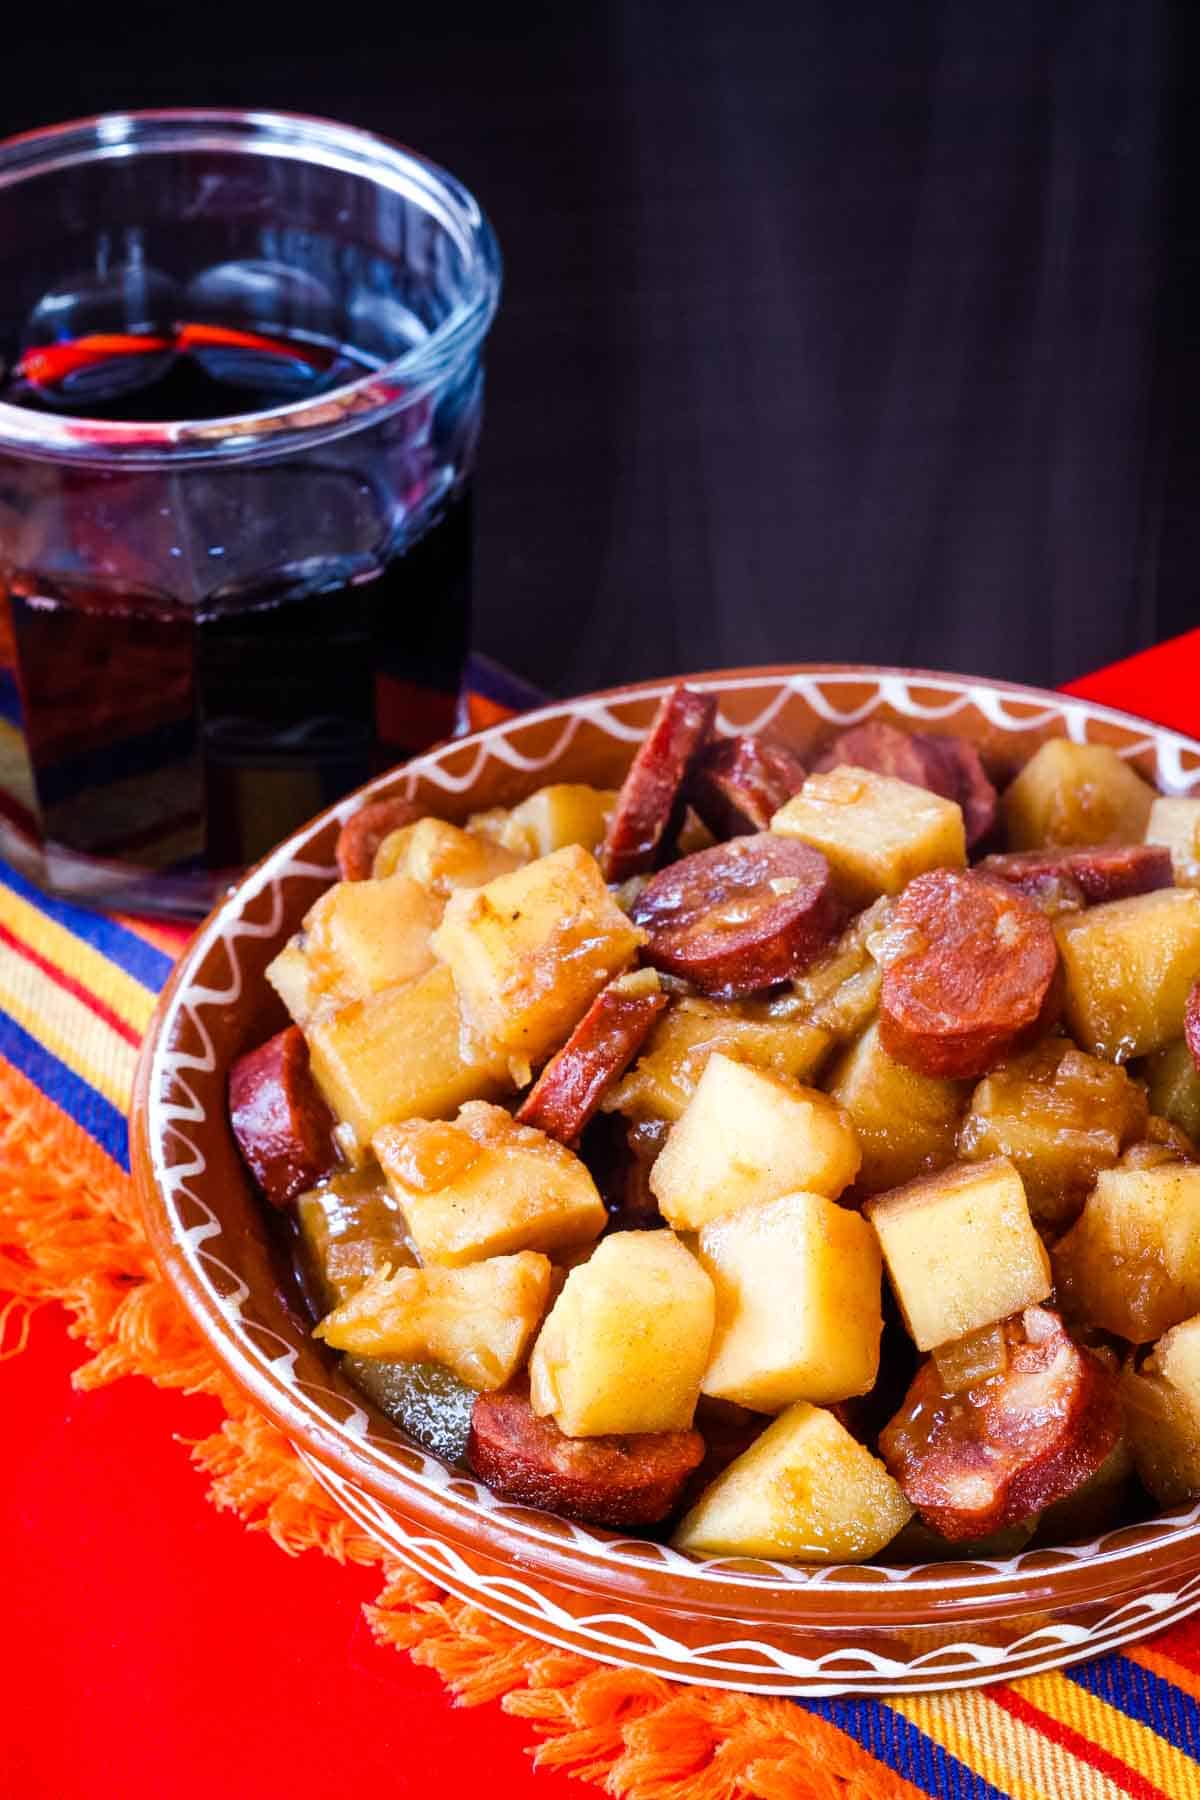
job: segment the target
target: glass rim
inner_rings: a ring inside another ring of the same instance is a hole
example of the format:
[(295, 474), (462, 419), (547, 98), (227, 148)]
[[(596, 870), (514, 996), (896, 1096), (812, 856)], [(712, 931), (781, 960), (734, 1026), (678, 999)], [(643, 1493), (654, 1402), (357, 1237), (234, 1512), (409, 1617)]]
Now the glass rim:
[(501, 256), (491, 225), (473, 194), (447, 170), (404, 145), (367, 130), (308, 115), (269, 109), (145, 109), (96, 115), (34, 130), (0, 140), (0, 206), (6, 190), (32, 178), (86, 163), (204, 148), (246, 155), (273, 156), (337, 169), (406, 195), (425, 208), (458, 244), (471, 282), (471, 295), (422, 341), (398, 357), (319, 396), (215, 419), (132, 422), (96, 420), (83, 415), (35, 412), (0, 400), (0, 449), (41, 460), (83, 462), (90, 466), (152, 467), (190, 462), (239, 462), (280, 455), (364, 428), (424, 397), (479, 348), (497, 308), (502, 280)]

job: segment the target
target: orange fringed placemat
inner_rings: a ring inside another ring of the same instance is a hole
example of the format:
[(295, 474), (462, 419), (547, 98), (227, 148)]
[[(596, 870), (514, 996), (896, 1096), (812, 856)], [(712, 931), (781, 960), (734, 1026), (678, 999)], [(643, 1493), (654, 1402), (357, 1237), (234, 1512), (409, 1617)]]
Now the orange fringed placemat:
[[(567, 1770), (633, 1800), (890, 1800), (925, 1794), (956, 1800), (1179, 1800), (1200, 1795), (1200, 1625), (1180, 1626), (1122, 1654), (1014, 1684), (941, 1696), (791, 1702), (678, 1686), (640, 1672), (610, 1669), (524, 1638), (393, 1564), (335, 1510), (277, 1431), (251, 1409), (212, 1361), (149, 1256), (127, 1170), (124, 1118), (136, 1046), (181, 937), (169, 928), (101, 917), (50, 901), (0, 865), (0, 1289), (11, 1296), (0, 1315), (0, 1356), (21, 1352), (32, 1307), (59, 1301), (91, 1354), (73, 1378), (86, 1391), (131, 1374), (216, 1401), (224, 1418), (191, 1449), (215, 1501), (288, 1551), (317, 1550), (343, 1563), (380, 1564), (380, 1594), (366, 1610), (373, 1635), (428, 1666), (467, 1704), (495, 1702), (533, 1725), (536, 1764)], [(1177, 724), (1185, 684), (1194, 693), (1200, 633), (1157, 657), (1169, 678), (1159, 711)], [(1120, 703), (1121, 670), (1087, 683), (1093, 696)], [(1144, 696), (1149, 658), (1139, 658), (1127, 688)]]

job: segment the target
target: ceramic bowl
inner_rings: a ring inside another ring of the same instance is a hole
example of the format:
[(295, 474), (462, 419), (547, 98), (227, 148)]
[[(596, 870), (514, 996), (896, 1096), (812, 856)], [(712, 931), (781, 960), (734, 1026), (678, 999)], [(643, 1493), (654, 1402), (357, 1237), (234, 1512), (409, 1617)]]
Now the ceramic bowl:
[[(593, 1529), (499, 1500), (468, 1475), (423, 1451), (343, 1380), (281, 1276), (272, 1236), (238, 1157), (225, 1116), (226, 1073), (232, 1060), (285, 1022), (262, 971), (333, 876), (334, 838), (360, 795), (313, 820), (258, 865), (202, 925), (162, 997), (140, 1060), (133, 1114), (133, 1166), (153, 1244), (180, 1298), (221, 1364), (282, 1430), (343, 1509), (400, 1561), (529, 1635), (614, 1663), (639, 1666), (678, 1680), (781, 1694), (899, 1692), (1007, 1680), (1102, 1652), (1158, 1629), (1200, 1607), (1200, 1504), (1110, 1532), (1090, 1541), (985, 1561), (814, 1567), (732, 1558), (694, 1560), (658, 1543)], [(721, 731), (768, 731), (802, 752), (866, 717), (952, 730), (971, 737), (1000, 778), (1051, 735), (1110, 744), (1165, 792), (1186, 792), (1200, 782), (1200, 744), (1082, 700), (986, 680), (886, 669), (813, 666), (722, 672), (688, 679), (719, 696)], [(652, 682), (551, 706), (438, 748), (362, 790), (373, 797), (402, 792), (449, 819), (515, 800), (549, 780), (617, 785), (667, 683)]]

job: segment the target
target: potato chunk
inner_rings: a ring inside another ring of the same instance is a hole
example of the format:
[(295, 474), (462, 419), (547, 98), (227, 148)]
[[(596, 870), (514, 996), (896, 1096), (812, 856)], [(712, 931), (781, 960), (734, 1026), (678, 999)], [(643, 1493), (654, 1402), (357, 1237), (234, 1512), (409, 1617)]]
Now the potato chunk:
[(343, 1003), (363, 997), (382, 988), (414, 980), (432, 966), (434, 959), (430, 938), (443, 912), (441, 904), (426, 888), (403, 874), (386, 878), (337, 883), (321, 897), (307, 915), (304, 925), (305, 952), (323, 989)]
[(422, 1263), (455, 1266), (525, 1249), (549, 1252), (589, 1242), (601, 1233), (608, 1216), (588, 1169), (573, 1152), (536, 1129), (516, 1124), (503, 1108), (474, 1101), (463, 1106), (453, 1124), (415, 1120), (388, 1126), (376, 1133), (372, 1143), (393, 1193), (401, 1207)]
[(1046, 1299), (1052, 1286), (1049, 1261), (1031, 1218), (1020, 1177), (1010, 1160), (998, 1157), (979, 1164), (960, 1164), (868, 1202), (863, 1209), (878, 1233), (886, 1265), (908, 1329), (919, 1349), (928, 1351)]
[(873, 1195), (948, 1165), (956, 1159), (956, 1136), (971, 1085), (966, 1082), (926, 1076), (897, 1062), (883, 1049), (877, 1021), (847, 1050), (832, 1070), (827, 1084), (831, 1097), (846, 1111), (861, 1148), (862, 1162), (858, 1177), (859, 1186)]
[(938, 867), (962, 868), (967, 860), (961, 807), (921, 787), (864, 769), (841, 767), (809, 776), (800, 791), (772, 817), (771, 831), (805, 841), (825, 854), (841, 891), (854, 903), (865, 905), (881, 894), (897, 894), (916, 875)]
[(464, 1268), (404, 1268), (379, 1271), (319, 1324), (314, 1333), (335, 1349), (380, 1359), (440, 1363), (467, 1385), (479, 1391), (494, 1391), (506, 1385), (519, 1370), (548, 1303), (552, 1265), (544, 1255), (526, 1251), (479, 1262)]
[(979, 1161), (998, 1155), (1010, 1158), (1021, 1176), (1032, 1217), (1045, 1225), (1065, 1227), (1077, 1216), (1100, 1169), (1113, 1166), (1124, 1148), (1144, 1135), (1149, 1115), (1145, 1093), (1120, 1067), (1081, 1053), (1066, 1039), (1052, 1039), (994, 1071), (977, 1085), (959, 1135), (959, 1151), (966, 1160)]
[(1120, 1387), (1128, 1434), (1139, 1478), (1158, 1502), (1168, 1508), (1200, 1494), (1200, 1315), (1182, 1322), (1166, 1332), (1139, 1370), (1131, 1363), (1123, 1373)]
[(798, 1018), (774, 1016), (762, 1001), (720, 1002), (687, 997), (669, 1008), (655, 1027), (642, 1057), (605, 1099), (603, 1111), (619, 1111), (635, 1122), (679, 1119), (690, 1102), (710, 1055), (716, 1050), (735, 1061), (801, 1081), (810, 1077), (822, 1063), (831, 1041), (829, 1032)]
[(1150, 1103), (1153, 1111), (1184, 1131), (1191, 1139), (1200, 1139), (1200, 1076), (1185, 1040), (1179, 1039), (1157, 1052), (1149, 1059), (1145, 1069)]
[(1029, 850), (1052, 846), (1078, 846), (1116, 842), (1133, 843), (1142, 842), (1155, 792), (1111, 747), (1095, 744), (1078, 744), (1062, 738), (1046, 741), (1033, 755), (1002, 796), (1001, 808), (1009, 845), (1014, 850)]
[(835, 1197), (853, 1180), (861, 1160), (857, 1143), (845, 1114), (825, 1094), (713, 1053), (683, 1116), (673, 1127), (649, 1175), (650, 1188), (668, 1222), (682, 1230), (696, 1230), (719, 1216), (800, 1189)]
[(561, 783), (542, 787), (511, 810), (501, 808), (469, 818), (467, 828), (489, 838), (526, 860), (538, 858), (570, 845), (578, 845), (595, 854), (603, 842), (609, 816), (617, 798), (616, 790), (600, 789), (583, 784)]
[(1200, 887), (1200, 798), (1158, 796), (1153, 801), (1145, 834), (1145, 843), (1165, 846), (1170, 852), (1175, 881), (1179, 886)]
[(1116, 1062), (1160, 1050), (1182, 1034), (1184, 1010), (1190, 988), (1200, 972), (1200, 892), (1169, 887), (1060, 917), (1055, 926), (1065, 979), (1065, 1013), (1072, 1035), (1084, 1049)]
[(279, 996), (293, 1021), (303, 1029), (321, 1011), (325, 997), (320, 978), (305, 953), (303, 934), (296, 933), (265, 969), (266, 978)]
[(1101, 1173), (1077, 1223), (1054, 1248), (1053, 1263), (1065, 1309), (1074, 1317), (1137, 1343), (1148, 1343), (1200, 1310), (1200, 1167), (1183, 1163), (1169, 1163), (1149, 1168), (1122, 1168)]
[(698, 1555), (763, 1557), (806, 1562), (861, 1562), (881, 1551), (912, 1517), (912, 1509), (882, 1463), (853, 1438), (833, 1414), (801, 1400), (788, 1409), (704, 1491), (672, 1536), (675, 1547)]
[(441, 899), (461, 889), (474, 889), (519, 867), (524, 859), (511, 849), (448, 822), (428, 816), (387, 835), (376, 854), (373, 873), (377, 879), (404, 874)]
[(868, 1392), (877, 1376), (882, 1325), (880, 1253), (874, 1232), (859, 1215), (818, 1194), (796, 1192), (706, 1224), (699, 1236), (698, 1257), (713, 1281), (717, 1309), (712, 1354), (702, 1382), (703, 1393), (757, 1410), (775, 1413), (799, 1398), (826, 1404)]
[(505, 1065), (472, 1043), (463, 1030), (453, 979), (447, 969), (437, 965), (417, 981), (380, 992), (316, 1019), (307, 1029), (312, 1074), (335, 1115), (349, 1124), (361, 1144), (365, 1145), (382, 1125), (413, 1117), (438, 1119), (451, 1115), (464, 1101), (497, 1095), (508, 1085)]
[(594, 857), (574, 845), (555, 852), (473, 891), (454, 893), (432, 943), (437, 954), (451, 970), (466, 1014), (475, 1029), (512, 1059), (527, 1064), (543, 1061), (562, 1043), (605, 982), (629, 964), (644, 936), (611, 899)]
[(587, 1263), (571, 1270), (536, 1342), (530, 1364), (530, 1400), (535, 1414), (553, 1417), (566, 1436), (583, 1437), (690, 1429), (710, 1348), (715, 1319), (712, 1280), (671, 1231), (616, 1232), (601, 1242)]

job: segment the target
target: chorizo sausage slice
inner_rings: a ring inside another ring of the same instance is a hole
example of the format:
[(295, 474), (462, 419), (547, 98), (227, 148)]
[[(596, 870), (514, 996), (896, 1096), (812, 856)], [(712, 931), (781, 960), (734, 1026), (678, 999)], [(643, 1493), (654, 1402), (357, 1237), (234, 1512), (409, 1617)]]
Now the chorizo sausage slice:
[(806, 773), (804, 765), (791, 751), (768, 740), (739, 735), (709, 746), (699, 757), (688, 782), (687, 796), (702, 821), (719, 839), (767, 830), (774, 815), (802, 786)]
[(396, 797), (366, 803), (351, 814), (340, 830), (335, 849), (335, 857), (341, 880), (358, 881), (370, 878), (373, 872), (375, 856), (384, 839), (394, 831), (414, 822), (423, 816), (421, 808), (407, 799)]
[(1170, 852), (1165, 846), (1144, 844), (1132, 845), (1093, 846), (1074, 850), (1041, 850), (993, 855), (985, 858), (977, 865), (979, 872), (1003, 881), (1036, 898), (1043, 891), (1046, 883), (1056, 880), (1077, 887), (1087, 904), (1101, 903), (1171, 886), (1174, 878)]
[(630, 916), (649, 934), (642, 957), (654, 967), (687, 980), (706, 994), (722, 998), (742, 997), (789, 979), (806, 967), (826, 948), (844, 921), (827, 860), (819, 851), (796, 840), (763, 833), (737, 838), (679, 860), (653, 877), (636, 900)]
[(1057, 997), (1058, 951), (1052, 928), (1044, 914), (1015, 888), (973, 872), (938, 870), (916, 877), (899, 897), (887, 930), (888, 944), (880, 993), (880, 1035), (885, 1050), (896, 1060), (922, 1074), (950, 1079), (980, 1077), (1048, 1025)]
[(1194, 1064), (1200, 1072), (1200, 979), (1191, 988), (1185, 1008), (1184, 1021), (1184, 1036)]
[(999, 798), (974, 745), (961, 737), (905, 732), (883, 720), (869, 720), (839, 735), (825, 750), (815, 767), (821, 771), (841, 765), (856, 766), (925, 787), (961, 805), (968, 848), (981, 841), (995, 825)]
[(664, 698), (623, 782), (610, 819), (599, 859), (606, 881), (617, 883), (655, 867), (668, 844), (671, 826), (681, 805), (683, 788), (693, 760), (707, 742), (717, 710), (716, 696), (693, 691), (680, 683)]
[(962, 1392), (947, 1392), (932, 1356), (921, 1365), (901, 1409), (879, 1436), (880, 1455), (929, 1528), (952, 1540), (972, 1539), (1017, 1524), (1074, 1491), (1098, 1470), (1116, 1443), (1122, 1426), (1115, 1374), (1104, 1362), (1072, 1341), (1055, 1313), (1036, 1306), (1003, 1323), (1007, 1366)]
[(264, 1195), (275, 1206), (282, 1209), (330, 1172), (336, 1160), (332, 1137), (334, 1119), (310, 1075), (308, 1047), (299, 1027), (292, 1025), (234, 1063), (229, 1076), (229, 1109), (232, 1129), (242, 1155)]
[(921, 734), (918, 741), (927, 767), (926, 785), (959, 804), (963, 814), (965, 836), (968, 848), (975, 848), (995, 827), (999, 804), (997, 790), (988, 776), (976, 747), (967, 739), (954, 735)]
[(568, 1145), (574, 1144), (589, 1121), (594, 1117), (607, 1091), (626, 1070), (670, 998), (664, 990), (637, 985), (657, 979), (644, 970), (639, 975), (618, 978), (601, 991), (560, 1050), (547, 1063), (516, 1114), (518, 1123), (532, 1126)]
[(694, 1430), (574, 1439), (563, 1434), (551, 1419), (537, 1418), (530, 1406), (525, 1384), (495, 1394), (480, 1394), (474, 1402), (466, 1456), (472, 1470), (494, 1491), (516, 1503), (541, 1508), (585, 1522), (620, 1529), (656, 1524), (673, 1510), (688, 1475), (700, 1464), (705, 1452), (704, 1439)]

